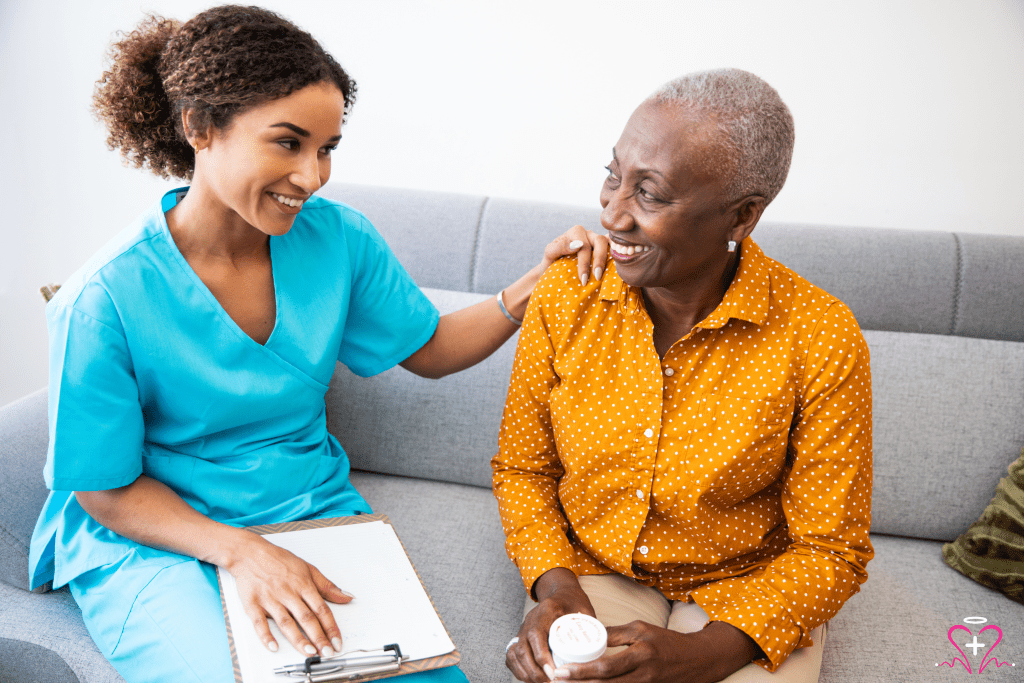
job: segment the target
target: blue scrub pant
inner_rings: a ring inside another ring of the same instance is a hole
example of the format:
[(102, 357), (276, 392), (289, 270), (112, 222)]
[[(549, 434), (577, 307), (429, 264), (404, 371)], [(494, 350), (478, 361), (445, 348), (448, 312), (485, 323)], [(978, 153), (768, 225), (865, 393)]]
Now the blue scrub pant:
[[(215, 567), (191, 558), (152, 550), (144, 557), (134, 554), (112, 567), (102, 567), (83, 574), (69, 583), (71, 593), (81, 608), (86, 626), (101, 652), (129, 683), (235, 683)], [(394, 680), (404, 683), (468, 683), (465, 676), (456, 666), (406, 675)]]

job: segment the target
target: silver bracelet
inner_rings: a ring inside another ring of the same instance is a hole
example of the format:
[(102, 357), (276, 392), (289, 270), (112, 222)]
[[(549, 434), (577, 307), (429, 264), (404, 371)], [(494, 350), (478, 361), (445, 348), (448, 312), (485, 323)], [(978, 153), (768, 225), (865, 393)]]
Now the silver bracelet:
[(496, 300), (503, 315), (512, 323), (517, 326), (521, 326), (523, 321), (512, 316), (507, 309), (502, 298), (503, 290), (496, 295)]

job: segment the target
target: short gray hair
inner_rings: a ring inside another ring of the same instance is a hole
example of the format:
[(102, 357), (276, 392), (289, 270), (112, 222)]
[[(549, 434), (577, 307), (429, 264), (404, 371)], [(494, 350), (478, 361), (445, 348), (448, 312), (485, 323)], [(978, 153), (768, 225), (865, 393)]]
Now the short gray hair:
[(730, 202), (749, 195), (761, 195), (769, 204), (784, 186), (791, 161), (795, 138), (794, 122), (791, 113), (775, 89), (757, 76), (742, 70), (729, 68), (690, 73), (662, 85), (647, 101), (685, 106), (698, 115), (712, 117), (723, 134), (723, 150), (731, 161), (731, 178), (726, 186)]

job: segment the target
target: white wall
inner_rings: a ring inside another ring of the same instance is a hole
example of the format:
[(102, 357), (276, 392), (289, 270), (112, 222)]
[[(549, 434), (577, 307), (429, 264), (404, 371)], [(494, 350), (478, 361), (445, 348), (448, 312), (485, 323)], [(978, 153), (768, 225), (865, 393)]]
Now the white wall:
[[(604, 164), (631, 110), (661, 82), (690, 70), (731, 65), (756, 72), (776, 87), (792, 109), (797, 123), (797, 147), (788, 183), (765, 219), (1024, 235), (1024, 18), (1021, 0), (915, 0), (844, 3), (678, 0), (663, 2), (520, 0), (516, 2), (363, 0), (268, 0), (264, 1), (316, 35), (360, 83), (360, 97), (335, 158), (335, 180), (595, 205)], [(168, 183), (123, 167), (88, 112), (92, 84), (101, 73), (103, 54), (115, 30), (132, 28), (145, 9), (184, 19), (212, 3), (181, 0), (75, 2), (0, 0), (0, 176), (4, 198), (0, 218), (0, 406), (46, 384), (46, 333), (39, 284), (62, 281), (113, 234), (154, 201)]]

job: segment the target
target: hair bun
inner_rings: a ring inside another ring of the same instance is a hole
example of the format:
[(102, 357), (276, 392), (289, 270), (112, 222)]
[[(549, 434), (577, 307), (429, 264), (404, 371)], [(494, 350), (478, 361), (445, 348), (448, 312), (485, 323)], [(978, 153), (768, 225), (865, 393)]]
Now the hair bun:
[(163, 177), (190, 178), (194, 162), (193, 150), (177, 133), (171, 104), (164, 89), (159, 70), (160, 60), (166, 46), (180, 28), (178, 21), (150, 15), (134, 30), (112, 45), (108, 55), (111, 66), (96, 84), (93, 97), (93, 111), (108, 129), (107, 143), (110, 148), (119, 150), (126, 161), (139, 168), (145, 167)]

